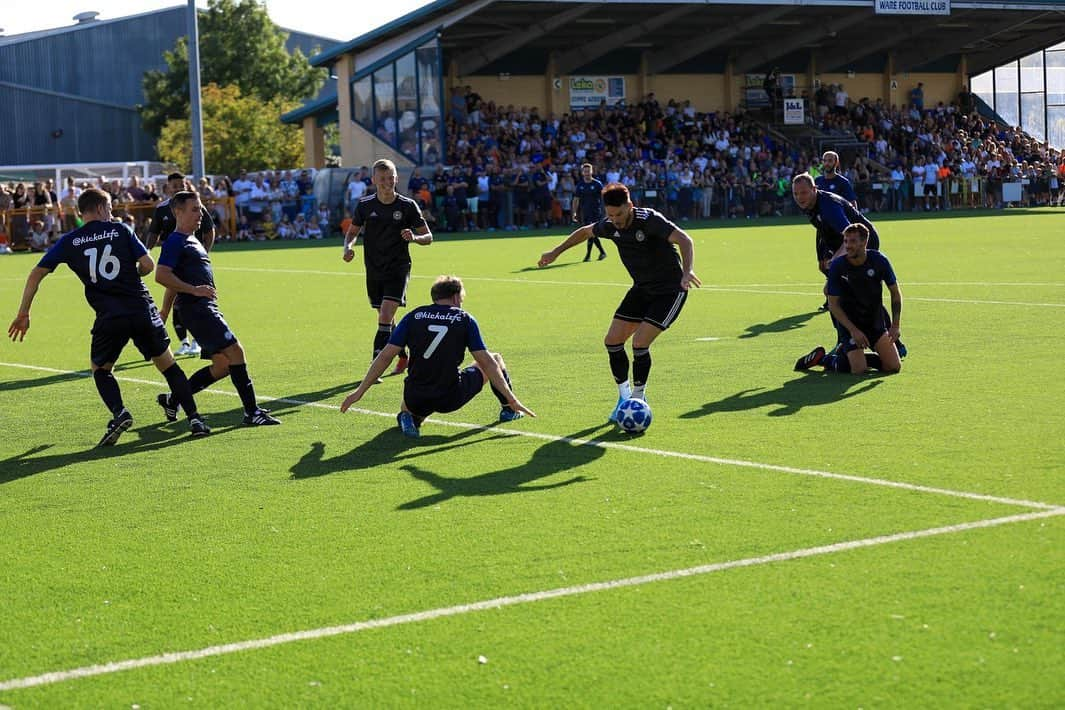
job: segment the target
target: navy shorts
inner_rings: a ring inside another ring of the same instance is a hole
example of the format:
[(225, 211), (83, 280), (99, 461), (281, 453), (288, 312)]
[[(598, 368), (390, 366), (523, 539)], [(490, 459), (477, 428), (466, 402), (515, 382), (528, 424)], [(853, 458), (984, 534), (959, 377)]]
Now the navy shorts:
[(408, 410), (417, 417), (425, 417), (435, 412), (446, 413), (458, 410), (474, 398), (484, 388), (484, 376), (479, 368), (471, 366), (458, 372), (455, 384), (449, 391), (441, 395), (423, 396), (418, 393), (416, 389), (405, 384), (404, 391), (404, 402)]
[(97, 367), (116, 361), (127, 344), (131, 339), (145, 360), (159, 356), (169, 348), (170, 342), (165, 327), (156, 307), (153, 305), (141, 314), (97, 319), (92, 327), (91, 360)]
[(634, 286), (628, 291), (614, 314), (614, 318), (628, 322), (637, 323), (646, 321), (664, 331), (669, 328), (679, 315), (687, 298), (688, 292), (682, 289), (673, 292), (662, 294), (652, 294), (638, 287)]
[(411, 272), (407, 271), (406, 273), (394, 275), (376, 276), (367, 275), (366, 280), (367, 293), (372, 309), (379, 310), (384, 300), (396, 302), (400, 306), (406, 306), (406, 292)]
[(175, 311), (180, 313), (181, 319), (185, 327), (193, 336), (201, 348), (201, 359), (210, 359), (213, 355), (238, 342), (237, 338), (231, 330), (214, 301), (183, 306), (175, 305)]
[[(871, 349), (875, 349), (876, 342), (888, 331), (889, 320), (886, 309), (882, 307), (879, 314), (870, 321), (855, 320), (849, 313), (848, 315), (851, 320), (868, 339)], [(838, 341), (843, 347), (845, 353), (859, 348), (854, 342), (850, 332), (833, 318), (833, 322), (837, 329)]]

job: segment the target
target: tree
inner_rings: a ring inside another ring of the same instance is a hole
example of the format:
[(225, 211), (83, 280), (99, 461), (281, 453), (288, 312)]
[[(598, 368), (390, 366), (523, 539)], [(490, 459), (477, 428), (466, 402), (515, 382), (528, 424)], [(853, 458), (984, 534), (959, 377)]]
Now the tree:
[[(244, 96), (237, 86), (220, 87), (214, 83), (202, 88), (202, 105), (205, 170), (212, 174), (236, 174), (239, 170), (290, 169), (299, 167), (303, 161), (303, 139), (299, 127), (280, 123), (278, 116), (296, 107), (296, 102), (287, 102), (278, 98), (265, 102), (256, 97)], [(156, 145), (161, 159), (178, 165), (185, 171), (191, 170), (191, 126), (188, 118), (167, 121)]]
[[(288, 35), (273, 24), (264, 7), (256, 0), (211, 0), (208, 9), (198, 16), (201, 77), (201, 84), (236, 85), (244, 96), (256, 97), (266, 103), (279, 98), (299, 103), (315, 95), (326, 80), (326, 70), (312, 67), (299, 49), (290, 55), (284, 45)], [(173, 49), (164, 53), (167, 71), (146, 71), (143, 81), (146, 103), (138, 107), (145, 130), (157, 137), (170, 119), (187, 119), (189, 114), (188, 49), (186, 37), (180, 37)]]

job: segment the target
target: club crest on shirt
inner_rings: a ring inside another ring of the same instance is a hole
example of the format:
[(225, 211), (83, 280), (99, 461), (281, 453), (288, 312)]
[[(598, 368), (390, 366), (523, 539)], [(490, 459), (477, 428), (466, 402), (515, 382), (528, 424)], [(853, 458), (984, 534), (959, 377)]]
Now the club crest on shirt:
[(638, 229), (635, 233), (635, 237), (636, 241), (641, 242), (645, 241), (645, 235), (643, 231)]
[(871, 268), (867, 270), (867, 276), (872, 277), (873, 277), (875, 273), (874, 269)]
[(400, 221), (402, 218), (402, 212), (399, 210), (397, 210), (393, 212), (392, 216), (395, 221)]

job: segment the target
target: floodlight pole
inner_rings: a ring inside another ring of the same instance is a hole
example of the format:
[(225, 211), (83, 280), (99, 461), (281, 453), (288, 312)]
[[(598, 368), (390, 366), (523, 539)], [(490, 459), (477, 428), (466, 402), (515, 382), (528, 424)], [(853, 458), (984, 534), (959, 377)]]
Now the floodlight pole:
[(205, 176), (201, 103), (197, 13), (195, 0), (188, 0), (188, 48), (190, 117), (192, 148), (192, 174), (197, 178)]

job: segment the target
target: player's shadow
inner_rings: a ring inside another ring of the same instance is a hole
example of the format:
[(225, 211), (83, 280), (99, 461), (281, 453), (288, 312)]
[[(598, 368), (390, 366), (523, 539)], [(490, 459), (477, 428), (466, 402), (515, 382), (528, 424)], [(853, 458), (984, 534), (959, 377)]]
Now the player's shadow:
[(86, 371), (80, 371), (78, 372), (68, 372), (51, 374), (33, 378), (2, 382), (0, 382), (0, 392), (43, 387), (68, 381), (78, 379), (86, 379), (90, 374)]
[(744, 333), (738, 336), (741, 339), (747, 339), (756, 337), (765, 334), (786, 332), (804, 327), (807, 322), (823, 311), (814, 310), (810, 312), (784, 317), (770, 323), (764, 323), (754, 324), (747, 327)]
[(715, 413), (749, 411), (766, 407), (774, 407), (767, 415), (772, 416), (789, 416), (797, 413), (804, 408), (828, 405), (869, 392), (881, 384), (883, 375), (878, 373), (868, 374), (860, 378), (847, 374), (811, 372), (784, 383), (779, 389), (765, 390), (759, 388), (747, 389), (719, 400), (703, 404), (700, 408), (680, 415), (684, 419), (701, 418)]
[(325, 458), (325, 443), (320, 441), (312, 444), (310, 449), (290, 470), (292, 479), (314, 478), (335, 473), (375, 468), (418, 457), (440, 453), (492, 440), (511, 437), (502, 433), (471, 441), (472, 436), (483, 433), (481, 429), (466, 430), (454, 435), (431, 434), (412, 439), (404, 436), (397, 427), (389, 427), (351, 450), (331, 458)]
[(541, 271), (546, 271), (554, 269), (565, 268), (578, 265), (584, 262), (580, 261), (568, 262), (559, 262), (558, 261), (543, 267), (533, 265), (514, 270), (510, 273), (524, 273)]
[[(566, 440), (556, 440), (543, 445), (535, 451), (528, 462), (468, 478), (443, 476), (411, 464), (400, 466), (413, 477), (432, 486), (436, 492), (398, 506), (397, 510), (413, 510), (439, 504), (457, 497), (474, 497), (550, 490), (590, 480), (587, 476), (580, 475), (553, 483), (530, 485), (537, 481), (594, 462), (606, 454), (606, 448), (596, 445), (594, 440), (583, 443), (572, 443)], [(571, 435), (566, 439), (582, 439), (611, 424), (594, 426)]]
[(358, 387), (360, 381), (354, 381), (305, 392), (287, 395), (281, 398), (271, 400), (263, 398), (260, 402), (274, 414), (290, 413), (305, 406), (323, 401), (351, 391)]
[[(151, 450), (153, 454), (161, 450), (186, 443), (193, 445), (200, 441), (189, 437), (186, 423), (182, 421), (174, 424), (151, 424), (132, 429), (124, 434), (114, 446), (60, 454), (38, 455), (52, 448), (55, 444), (44, 444), (33, 447), (20, 454), (15, 454), (0, 461), (0, 485), (38, 474), (56, 470), (70, 465), (74, 465)], [(233, 428), (213, 427), (211, 437), (222, 435)], [(157, 458), (160, 469), (171, 470), (165, 458)]]

